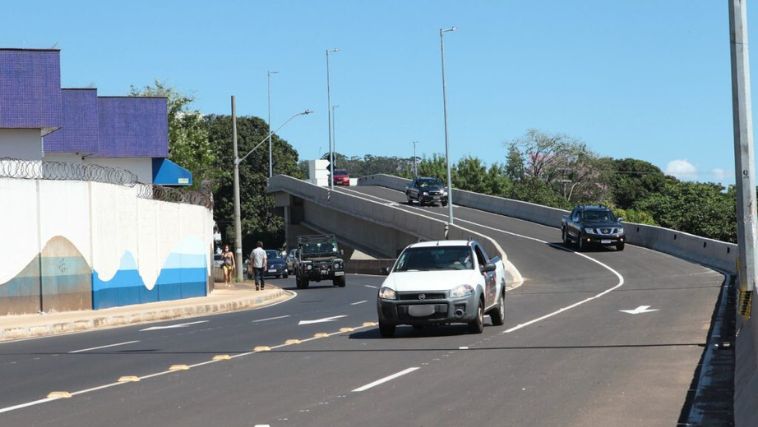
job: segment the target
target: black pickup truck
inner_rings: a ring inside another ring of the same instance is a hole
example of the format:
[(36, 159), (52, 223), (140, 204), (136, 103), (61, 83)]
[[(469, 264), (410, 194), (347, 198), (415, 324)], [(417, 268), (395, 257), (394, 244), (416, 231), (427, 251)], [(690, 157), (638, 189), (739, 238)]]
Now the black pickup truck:
[(339, 248), (336, 237), (332, 235), (315, 235), (311, 236), (298, 236), (297, 258), (295, 262), (296, 285), (298, 289), (306, 289), (311, 281), (331, 280), (334, 286), (342, 287), (346, 286), (344, 267), (344, 262), (342, 258), (342, 252)]
[(621, 218), (616, 218), (612, 211), (607, 207), (602, 205), (579, 205), (568, 215), (562, 217), (562, 239), (565, 245), (574, 244), (580, 251), (592, 245), (613, 246), (620, 251), (624, 250), (625, 242), (625, 236)]

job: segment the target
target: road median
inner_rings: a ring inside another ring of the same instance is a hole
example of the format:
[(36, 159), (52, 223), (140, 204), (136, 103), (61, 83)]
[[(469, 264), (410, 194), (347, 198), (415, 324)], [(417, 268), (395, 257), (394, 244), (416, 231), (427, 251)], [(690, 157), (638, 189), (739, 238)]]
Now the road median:
[(207, 297), (202, 297), (133, 305), (96, 310), (44, 313), (6, 316), (0, 317), (0, 342), (29, 338), (34, 338), (99, 329), (125, 326), (167, 320), (179, 319), (258, 308), (285, 301), (295, 296), (294, 292), (274, 287), (261, 291), (255, 291), (251, 285), (243, 284), (227, 287), (217, 283), (215, 288)]

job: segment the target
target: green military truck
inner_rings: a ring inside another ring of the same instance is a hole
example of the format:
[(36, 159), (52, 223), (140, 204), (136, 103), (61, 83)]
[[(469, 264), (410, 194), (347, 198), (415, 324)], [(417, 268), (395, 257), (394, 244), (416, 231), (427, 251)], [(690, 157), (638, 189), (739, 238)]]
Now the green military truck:
[(298, 242), (297, 259), (295, 265), (296, 283), (298, 289), (306, 289), (311, 281), (319, 282), (323, 280), (331, 280), (334, 286), (345, 287), (346, 283), (345, 279), (344, 264), (342, 257), (342, 252), (339, 248), (336, 237), (332, 235), (314, 235), (310, 236), (298, 236)]

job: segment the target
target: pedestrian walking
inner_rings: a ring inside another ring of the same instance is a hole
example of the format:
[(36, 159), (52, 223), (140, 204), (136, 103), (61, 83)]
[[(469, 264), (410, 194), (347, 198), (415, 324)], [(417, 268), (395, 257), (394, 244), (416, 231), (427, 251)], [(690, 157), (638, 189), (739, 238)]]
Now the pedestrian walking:
[(256, 290), (263, 290), (265, 286), (264, 277), (264, 273), (267, 266), (267, 256), (266, 252), (263, 248), (263, 243), (259, 240), (256, 247), (251, 254), (251, 263), (253, 268)]
[(222, 253), (222, 257), (223, 265), (222, 265), (224, 276), (224, 281), (226, 285), (230, 285), (232, 276), (235, 269), (235, 259), (234, 254), (230, 251), (228, 243), (227, 245), (224, 245), (224, 249)]

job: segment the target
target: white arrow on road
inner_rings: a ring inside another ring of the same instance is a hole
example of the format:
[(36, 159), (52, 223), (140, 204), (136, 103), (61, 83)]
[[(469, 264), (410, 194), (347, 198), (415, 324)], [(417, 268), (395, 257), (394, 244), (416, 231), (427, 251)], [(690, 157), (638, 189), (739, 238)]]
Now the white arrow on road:
[(181, 328), (187, 327), (192, 325), (204, 323), (209, 322), (206, 320), (202, 320), (204, 321), (200, 321), (178, 324), (171, 325), (165, 326), (156, 326), (143, 329), (139, 330), (142, 331), (148, 331), (168, 329)]
[(336, 320), (340, 318), (347, 317), (346, 315), (336, 315), (338, 316), (334, 316), (320, 319), (310, 320), (303, 320), (299, 321), (298, 325), (306, 325), (319, 323), (330, 322)]
[(658, 311), (658, 309), (650, 309), (650, 305), (642, 305), (644, 306), (639, 306), (636, 308), (632, 310), (619, 310), (619, 311), (627, 313), (634, 315), (642, 313), (646, 313), (651, 312)]

